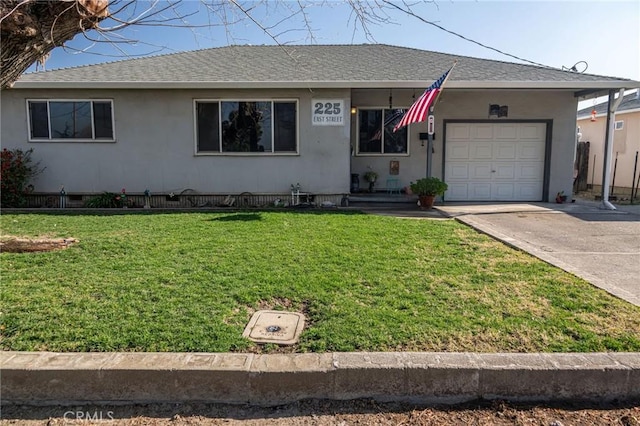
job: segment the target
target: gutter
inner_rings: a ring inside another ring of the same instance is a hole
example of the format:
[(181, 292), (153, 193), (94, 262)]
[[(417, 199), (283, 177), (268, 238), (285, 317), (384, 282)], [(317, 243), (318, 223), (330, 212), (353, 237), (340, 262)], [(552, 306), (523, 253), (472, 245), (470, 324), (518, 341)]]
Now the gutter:
[[(415, 80), (409, 81), (376, 80), (368, 81), (232, 81), (106, 81), (84, 82), (70, 81), (19, 81), (14, 84), (13, 89), (162, 89), (298, 89), (337, 89), (344, 88), (348, 89), (401, 88), (414, 89), (431, 85), (432, 81)], [(629, 89), (640, 88), (640, 82), (628, 80), (593, 81), (588, 82), (570, 81), (458, 81), (449, 81), (446, 89), (529, 89), (570, 90), (596, 89), (607, 90), (624, 88)]]

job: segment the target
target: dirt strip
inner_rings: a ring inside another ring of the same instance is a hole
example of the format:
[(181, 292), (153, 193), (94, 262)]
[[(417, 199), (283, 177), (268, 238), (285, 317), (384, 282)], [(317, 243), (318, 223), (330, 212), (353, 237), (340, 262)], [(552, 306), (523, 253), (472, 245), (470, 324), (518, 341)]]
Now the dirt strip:
[(163, 404), (124, 406), (99, 406), (43, 407), (3, 406), (1, 425), (36, 426), (101, 424), (110, 425), (282, 425), (288, 426), (311, 425), (496, 425), (552, 425), (556, 426), (583, 425), (609, 425), (640, 426), (640, 401), (636, 404), (619, 405), (613, 404), (581, 404), (541, 405), (508, 403), (500, 401), (480, 401), (454, 406), (436, 406), (428, 407), (397, 403), (387, 404), (366, 400), (344, 401), (327, 401), (309, 400), (271, 408), (214, 404)]

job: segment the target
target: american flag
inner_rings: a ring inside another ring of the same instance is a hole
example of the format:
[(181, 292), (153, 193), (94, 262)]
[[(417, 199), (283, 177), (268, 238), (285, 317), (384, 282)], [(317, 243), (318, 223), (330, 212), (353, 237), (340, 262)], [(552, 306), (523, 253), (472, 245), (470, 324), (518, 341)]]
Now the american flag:
[(425, 120), (429, 112), (429, 108), (433, 102), (435, 100), (453, 66), (448, 70), (430, 86), (425, 91), (413, 104), (404, 115), (398, 124), (394, 127), (393, 131), (395, 132), (399, 129), (411, 123), (421, 122)]

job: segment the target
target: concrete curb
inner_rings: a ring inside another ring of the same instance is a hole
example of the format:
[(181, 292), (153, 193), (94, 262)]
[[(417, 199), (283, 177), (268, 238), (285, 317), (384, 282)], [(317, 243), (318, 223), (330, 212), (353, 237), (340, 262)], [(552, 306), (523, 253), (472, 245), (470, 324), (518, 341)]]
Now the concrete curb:
[(266, 406), (283, 404), (305, 399), (323, 399), (344, 400), (362, 398), (384, 401), (407, 401), (419, 403), (456, 403), (479, 399), (504, 399), (514, 401), (640, 401), (640, 353), (566, 353), (558, 354), (536, 353), (527, 354), (425, 353), (421, 352), (292, 354), (261, 355), (236, 353), (215, 354), (205, 353), (62, 353), (40, 352), (0, 352), (2, 404), (39, 405), (160, 403), (165, 402), (197, 402), (247, 404)]

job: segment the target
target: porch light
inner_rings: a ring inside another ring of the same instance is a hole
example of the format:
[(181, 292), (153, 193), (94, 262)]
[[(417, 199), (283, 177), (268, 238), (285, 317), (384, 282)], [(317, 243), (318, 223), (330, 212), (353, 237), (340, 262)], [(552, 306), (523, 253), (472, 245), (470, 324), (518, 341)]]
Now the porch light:
[(596, 113), (597, 113), (595, 109), (593, 109), (591, 113), (591, 117), (590, 120), (591, 122), (595, 122), (596, 120)]
[(357, 108), (354, 106), (352, 106), (350, 112), (351, 110), (351, 114), (353, 115), (357, 113)]

